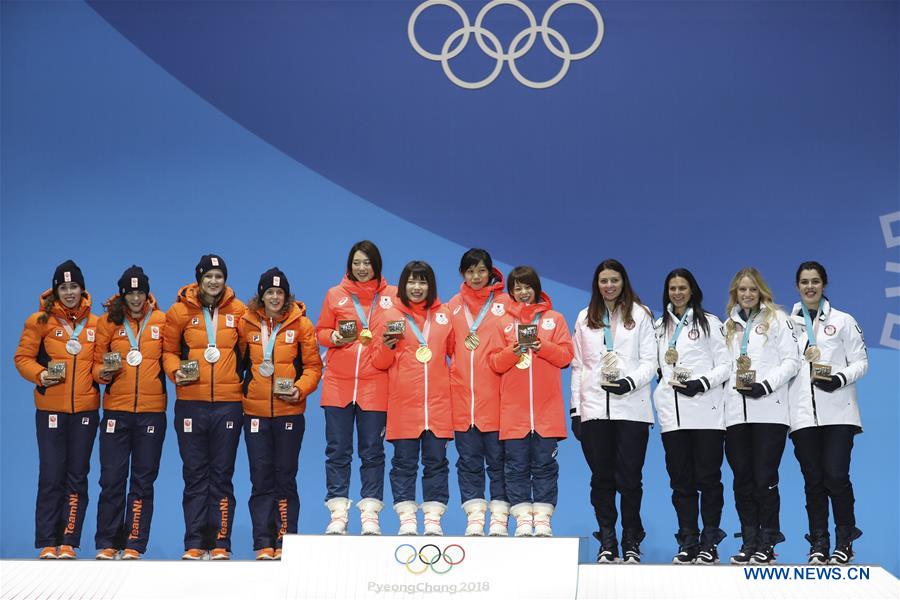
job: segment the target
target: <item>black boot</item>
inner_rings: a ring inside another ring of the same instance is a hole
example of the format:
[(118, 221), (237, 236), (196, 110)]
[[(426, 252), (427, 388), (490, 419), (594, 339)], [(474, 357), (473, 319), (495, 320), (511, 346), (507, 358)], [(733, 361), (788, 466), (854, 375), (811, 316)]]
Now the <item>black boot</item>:
[(776, 563), (776, 555), (773, 548), (779, 543), (785, 541), (785, 537), (779, 530), (771, 529), (760, 529), (759, 544), (750, 561), (754, 565), (767, 565)]
[(717, 545), (726, 537), (726, 533), (718, 527), (711, 528), (705, 527), (702, 532), (700, 538), (700, 547), (694, 564), (710, 565), (717, 564), (719, 560)]
[(696, 530), (680, 530), (674, 535), (679, 547), (678, 552), (673, 558), (673, 564), (683, 565), (692, 564), (698, 555), (700, 542), (699, 543), (700, 535)]
[(855, 527), (836, 527), (836, 543), (835, 548), (828, 562), (834, 565), (845, 565), (851, 563), (854, 557), (854, 553), (852, 547), (852, 542), (857, 539), (862, 535), (862, 531)]
[(828, 530), (815, 530), (805, 535), (805, 539), (810, 543), (810, 547), (808, 555), (808, 564), (813, 565), (825, 565), (828, 561), (830, 545), (830, 538)]
[(646, 533), (642, 530), (623, 530), (622, 550), (623, 554), (623, 562), (627, 564), (639, 564), (641, 555), (640, 550), (640, 543), (644, 538)]
[(742, 527), (742, 532), (734, 536), (742, 538), (742, 545), (739, 551), (731, 557), (730, 561), (732, 564), (743, 565), (749, 564), (751, 558), (757, 547), (758, 541), (758, 535), (759, 531), (757, 527)]
[(614, 527), (609, 529), (603, 529), (592, 534), (600, 542), (601, 546), (597, 558), (597, 563), (619, 563), (618, 542), (615, 529)]

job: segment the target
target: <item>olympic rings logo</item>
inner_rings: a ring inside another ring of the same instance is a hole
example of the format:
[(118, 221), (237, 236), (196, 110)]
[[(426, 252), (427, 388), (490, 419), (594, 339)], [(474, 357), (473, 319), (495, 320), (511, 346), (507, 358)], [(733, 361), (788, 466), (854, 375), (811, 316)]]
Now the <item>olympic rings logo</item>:
[[(419, 55), (429, 60), (441, 63), (444, 72), (451, 82), (464, 89), (479, 89), (490, 85), (501, 73), (504, 62), (508, 62), (511, 72), (516, 80), (528, 87), (536, 89), (546, 89), (561, 81), (569, 69), (571, 62), (584, 59), (597, 50), (604, 36), (604, 22), (599, 10), (588, 0), (558, 0), (549, 7), (538, 26), (535, 16), (528, 6), (519, 0), (491, 0), (478, 13), (474, 25), (470, 24), (467, 13), (453, 0), (427, 0), (415, 8), (408, 22), (408, 35), (410, 43)], [(576, 5), (584, 8), (595, 18), (597, 30), (595, 39), (585, 50), (573, 53), (567, 41), (560, 32), (550, 26), (550, 19), (556, 11), (565, 5)], [(429, 52), (421, 46), (415, 34), (416, 21), (423, 12), (433, 6), (445, 6), (455, 10), (463, 25), (448, 36), (439, 53)], [(471, 82), (460, 79), (451, 69), (450, 60), (459, 55), (466, 47), (473, 33), (480, 50), (497, 62), (489, 75), (480, 81)], [(549, 52), (563, 61), (557, 74), (545, 81), (532, 81), (523, 76), (516, 65), (516, 60), (528, 53), (534, 45), (538, 33)], [(482, 25), (487, 14), (494, 8), (501, 5), (510, 5), (520, 10), (528, 20), (529, 25), (514, 37), (505, 51), (496, 35)]]
[(465, 550), (458, 544), (447, 545), (442, 551), (436, 544), (425, 544), (418, 550), (410, 544), (401, 544), (395, 550), (395, 560), (406, 568), (409, 573), (416, 575), (421, 575), (430, 569), (434, 573), (441, 575), (448, 573), (453, 567), (462, 563), (466, 556)]

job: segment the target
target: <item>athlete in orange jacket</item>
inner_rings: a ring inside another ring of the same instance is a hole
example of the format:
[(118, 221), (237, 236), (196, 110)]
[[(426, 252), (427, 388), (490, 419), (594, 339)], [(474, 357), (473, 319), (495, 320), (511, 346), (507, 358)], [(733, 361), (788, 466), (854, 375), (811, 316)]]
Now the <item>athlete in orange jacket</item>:
[[(564, 317), (552, 309), (550, 298), (542, 291), (539, 277), (532, 267), (517, 267), (510, 272), (507, 283), (509, 293), (515, 301), (510, 307), (509, 314), (497, 321), (496, 343), (490, 354), (490, 366), (502, 375), (501, 394), (500, 439), (504, 440), (506, 487), (513, 515), (517, 522), (515, 536), (552, 536), (550, 521), (558, 496), (558, 465), (556, 458), (558, 440), (566, 438), (565, 411), (561, 385), (561, 370), (569, 365), (573, 356), (571, 337)], [(532, 348), (524, 349), (520, 343), (518, 330), (520, 324), (536, 326), (537, 338)]]
[[(426, 535), (442, 535), (441, 521), (449, 496), (446, 449), (453, 432), (449, 371), (446, 360), (454, 351), (454, 332), (449, 320), (450, 312), (439, 302), (434, 272), (426, 262), (412, 261), (405, 266), (400, 276), (398, 305), (378, 317), (376, 331), (382, 339), (375, 344), (372, 360), (375, 367), (388, 370), (389, 394), (387, 417), (387, 439), (395, 445), (390, 478), (396, 510), (401, 522), (399, 535), (417, 535), (417, 507), (415, 501), (415, 483), (420, 451), (423, 468), (423, 508)], [(393, 322), (405, 323), (405, 331), (399, 335), (391, 335), (388, 325)]]
[[(326, 504), (332, 515), (325, 534), (346, 534), (349, 506), (350, 468), (352, 459), (354, 424), (356, 429), (360, 462), (361, 500), (356, 504), (360, 511), (361, 531), (364, 535), (380, 535), (379, 513), (383, 506), (384, 470), (385, 457), (383, 444), (386, 416), (388, 378), (386, 372), (376, 369), (371, 363), (372, 321), (379, 312), (391, 308), (396, 300), (396, 288), (388, 285), (382, 277), (382, 260), (378, 248), (371, 241), (365, 240), (352, 245), (348, 255), (345, 274), (341, 283), (328, 291), (316, 327), (319, 344), (327, 349), (321, 401), (325, 418), (326, 454)], [(343, 337), (339, 331), (341, 324), (347, 329)]]
[(257, 560), (280, 559), (283, 536), (287, 533), (296, 533), (300, 502), (296, 482), (299, 454), (305, 429), (306, 397), (316, 389), (323, 370), (314, 327), (306, 315), (306, 306), (291, 295), (289, 282), (285, 274), (276, 267), (261, 274), (256, 293), (239, 324), (240, 339), (249, 363), (244, 386), (244, 430), (250, 468), (252, 491), (249, 504), (253, 530), (253, 544)]
[[(164, 336), (164, 370), (177, 386), (177, 400), (175, 406), (175, 425), (183, 467), (184, 488), (183, 503), (186, 530), (184, 538), (185, 550), (182, 559), (195, 560), (204, 558), (208, 549), (213, 560), (229, 559), (230, 555), (230, 539), (234, 514), (233, 471), (243, 418), (241, 402), (244, 360), (239, 348), (238, 325), (246, 307), (226, 284), (228, 267), (219, 255), (204, 255), (195, 268), (196, 283), (181, 287), (176, 302), (167, 312)], [(189, 366), (180, 361), (195, 361), (194, 368), (200, 373), (196, 380), (191, 379)]]
[(39, 557), (44, 559), (75, 558), (80, 539), (88, 498), (87, 478), (98, 421), (99, 393), (91, 375), (97, 319), (90, 311), (91, 303), (80, 268), (70, 259), (55, 268), (51, 288), (41, 295), (40, 311), (33, 314), (26, 321), (14, 359), (18, 372), (35, 386), (36, 423), (40, 470), (36, 503), (35, 547), (41, 549)]
[[(149, 279), (138, 265), (125, 270), (118, 282), (118, 293), (105, 303), (107, 311), (98, 321), (93, 370), (95, 380), (105, 385), (103, 400), (103, 416), (100, 427), (100, 484), (95, 541), (98, 560), (113, 560), (120, 554), (123, 559), (139, 559), (147, 548), (154, 503), (154, 483), (157, 477), (166, 429), (167, 384), (162, 369), (163, 334), (165, 327), (165, 313), (157, 308), (155, 299), (150, 293)], [(110, 363), (108, 353), (118, 354), (118, 369)], [(123, 529), (126, 533), (124, 540), (117, 539)], [(130, 469), (130, 487), (126, 497)]]
[(483, 536), (487, 504), (485, 497), (485, 463), (490, 480), (491, 514), (489, 531), (492, 536), (507, 536), (509, 507), (504, 484), (503, 445), (499, 439), (500, 403), (500, 377), (488, 364), (488, 353), (496, 321), (505, 315), (511, 300), (505, 291), (501, 272), (493, 267), (491, 255), (483, 249), (469, 249), (461, 258), (459, 270), (464, 280), (460, 287), (460, 292), (447, 303), (454, 332), (455, 346), (450, 368), (455, 440), (458, 457), (456, 465), (462, 506), (467, 515), (466, 535)]

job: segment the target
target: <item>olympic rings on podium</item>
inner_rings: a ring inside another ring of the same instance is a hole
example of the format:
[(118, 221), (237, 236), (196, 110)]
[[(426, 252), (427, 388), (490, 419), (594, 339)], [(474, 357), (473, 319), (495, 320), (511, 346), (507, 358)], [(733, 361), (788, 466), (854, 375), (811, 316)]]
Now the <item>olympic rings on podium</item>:
[[(395, 550), (395, 559), (399, 564), (403, 564), (410, 574), (420, 575), (429, 570), (440, 575), (448, 573), (453, 567), (462, 563), (466, 556), (465, 550), (458, 544), (448, 544), (442, 551), (439, 546), (430, 543), (423, 546), (417, 550), (412, 544), (401, 544)], [(420, 569), (417, 564), (423, 565)]]

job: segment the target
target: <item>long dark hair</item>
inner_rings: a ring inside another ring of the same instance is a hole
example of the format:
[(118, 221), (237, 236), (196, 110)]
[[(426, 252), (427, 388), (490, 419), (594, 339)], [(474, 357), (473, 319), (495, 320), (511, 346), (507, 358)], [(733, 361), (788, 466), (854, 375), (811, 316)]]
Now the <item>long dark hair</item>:
[(670, 301), (668, 288), (670, 282), (673, 278), (678, 277), (685, 279), (689, 285), (691, 297), (687, 307), (693, 310), (693, 320), (692, 324), (696, 330), (698, 324), (707, 337), (709, 334), (709, 324), (704, 310), (702, 306), (703, 294), (701, 289), (694, 276), (688, 269), (682, 268), (676, 268), (669, 273), (666, 277), (663, 289), (662, 302), (662, 322), (664, 331), (674, 322), (667, 308)]
[[(587, 326), (592, 329), (599, 329), (603, 327), (603, 318), (607, 311), (605, 303), (599, 290), (598, 278), (601, 272), (608, 269), (616, 271), (622, 278), (622, 290), (615, 302), (616, 307), (620, 308), (626, 325), (633, 324), (632, 310), (635, 303), (642, 305), (640, 298), (634, 291), (631, 285), (630, 280), (624, 267), (620, 262), (614, 259), (606, 259), (596, 266), (591, 284), (592, 293), (587, 315)], [(652, 314), (649, 310), (643, 307), (652, 319)]]
[(103, 304), (107, 311), (109, 316), (108, 317), (111, 322), (117, 325), (122, 325), (125, 317), (125, 302), (124, 297), (120, 295), (115, 296)]
[(356, 278), (352, 271), (353, 256), (357, 251), (361, 251), (370, 261), (373, 271), (373, 280), (377, 282), (381, 280), (382, 266), (382, 258), (378, 247), (372, 242), (368, 240), (363, 240), (354, 244), (351, 248), (348, 255), (346, 267), (346, 275), (351, 281), (356, 281)]
[(404, 306), (410, 307), (409, 299), (406, 288), (409, 279), (424, 279), (428, 285), (428, 291), (426, 296), (425, 305), (426, 309), (431, 307), (437, 298), (437, 287), (435, 275), (433, 269), (427, 262), (415, 260), (409, 262), (402, 270), (398, 284), (398, 296)]

